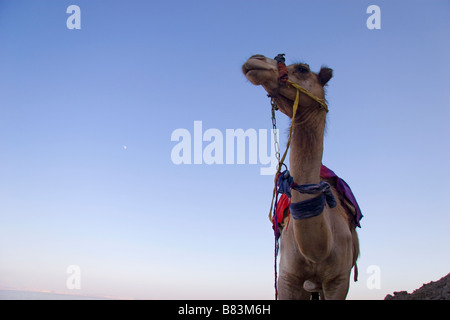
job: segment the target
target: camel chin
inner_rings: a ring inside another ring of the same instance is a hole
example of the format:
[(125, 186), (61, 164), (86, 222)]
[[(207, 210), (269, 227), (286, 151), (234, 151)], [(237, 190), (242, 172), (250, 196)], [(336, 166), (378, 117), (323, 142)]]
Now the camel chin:
[(260, 79), (260, 77), (258, 77), (258, 70), (250, 70), (245, 73), (245, 77), (254, 85), (262, 85), (262, 83)]

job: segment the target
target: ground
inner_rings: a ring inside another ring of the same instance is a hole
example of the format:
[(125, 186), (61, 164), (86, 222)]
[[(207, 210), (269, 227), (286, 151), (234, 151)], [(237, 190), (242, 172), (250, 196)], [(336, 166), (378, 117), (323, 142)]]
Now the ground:
[(406, 291), (394, 292), (393, 295), (388, 294), (385, 298), (385, 300), (450, 300), (450, 273), (444, 277), (437, 281), (428, 283), (416, 290), (411, 293), (407, 293)]

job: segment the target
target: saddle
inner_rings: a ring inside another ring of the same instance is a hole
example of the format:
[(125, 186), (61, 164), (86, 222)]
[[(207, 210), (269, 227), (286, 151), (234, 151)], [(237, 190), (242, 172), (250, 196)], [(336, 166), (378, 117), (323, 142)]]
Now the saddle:
[[(337, 195), (348, 216), (351, 228), (361, 227), (360, 222), (363, 216), (360, 209), (360, 208), (352, 191), (348, 184), (343, 179), (339, 177), (331, 170), (322, 164), (320, 173), (321, 179), (329, 183), (333, 189), (337, 190)], [(278, 200), (275, 209), (276, 213), (272, 219), (274, 229), (276, 225), (273, 218), (277, 216), (277, 222), (280, 229), (282, 229), (289, 222), (290, 210), (290, 199), (287, 194), (282, 194)]]

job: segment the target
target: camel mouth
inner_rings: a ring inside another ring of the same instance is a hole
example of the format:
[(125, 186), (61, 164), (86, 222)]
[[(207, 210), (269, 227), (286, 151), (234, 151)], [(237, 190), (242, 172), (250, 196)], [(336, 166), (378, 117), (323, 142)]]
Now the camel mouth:
[(249, 65), (246, 62), (242, 67), (242, 71), (246, 77), (247, 76), (252, 72), (267, 71), (271, 71), (271, 69), (270, 68), (266, 68), (262, 67)]
[(276, 70), (275, 66), (274, 66), (269, 63), (268, 62), (266, 57), (262, 55), (254, 55), (249, 58), (242, 66), (242, 70), (244, 74), (247, 78), (254, 76), (259, 72), (271, 72)]
[(244, 74), (248, 81), (249, 81), (254, 85), (263, 85), (263, 81), (261, 80), (259, 76), (262, 72), (266, 72), (268, 70), (262, 69), (249, 69), (244, 71)]
[(286, 86), (279, 83), (278, 76), (278, 66), (277, 62), (262, 55), (252, 55), (242, 66), (242, 71), (246, 78), (254, 85), (262, 85), (263, 87), (270, 96), (283, 102), (292, 104), (295, 98), (295, 90), (292, 88), (286, 88)]
[(262, 85), (263, 83), (262, 78), (261, 80), (260, 74), (271, 70), (264, 68), (262, 68), (248, 67), (244, 65), (242, 68), (244, 75), (247, 79), (249, 81), (253, 84), (256, 85)]

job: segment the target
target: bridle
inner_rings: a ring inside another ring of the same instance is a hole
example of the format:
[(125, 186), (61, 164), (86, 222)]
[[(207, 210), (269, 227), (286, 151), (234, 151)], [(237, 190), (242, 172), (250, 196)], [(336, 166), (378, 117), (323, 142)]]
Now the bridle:
[(294, 87), (297, 91), (297, 96), (301, 92), (309, 97), (318, 103), (320, 108), (323, 108), (327, 113), (329, 110), (325, 100), (316, 96), (306, 89), (302, 87), (296, 83), (290, 80), (289, 79), (287, 67), (285, 64), (285, 57), (284, 59), (285, 54), (278, 54), (274, 59), (277, 63), (278, 72), (279, 74), (278, 78), (279, 86), (284, 85), (288, 87), (290, 86)]

